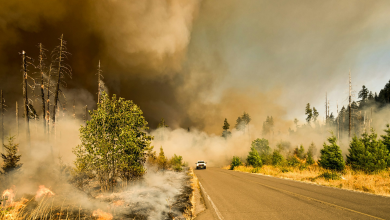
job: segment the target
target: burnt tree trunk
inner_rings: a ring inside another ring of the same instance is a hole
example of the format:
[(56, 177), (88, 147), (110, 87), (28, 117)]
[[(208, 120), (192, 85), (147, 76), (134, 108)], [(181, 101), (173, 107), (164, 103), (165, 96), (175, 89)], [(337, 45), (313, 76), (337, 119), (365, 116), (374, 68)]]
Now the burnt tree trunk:
[(349, 73), (349, 138), (351, 138), (351, 95), (352, 93), (351, 88), (352, 90), (351, 81), (351, 73)]
[(47, 107), (47, 134), (50, 134), (50, 88), (51, 76), (52, 66), (50, 65), (49, 73), (48, 78), (47, 96), (47, 105), (46, 103)]
[(87, 123), (87, 119), (89, 118), (87, 118), (88, 116), (88, 112), (87, 105), (85, 106), (85, 110), (84, 123), (86, 127)]
[(98, 72), (98, 103), (100, 103), (101, 89), (101, 74), (100, 65), (100, 61), (99, 59)]
[(19, 137), (19, 121), (18, 112), (19, 114), (18, 102), (16, 102), (16, 128), (17, 132), (16, 130), (17, 136), (18, 139)]
[(63, 56), (62, 58), (63, 42), (63, 35), (61, 35), (60, 42), (59, 53), (58, 62), (58, 66), (57, 73), (58, 77), (56, 85), (54, 101), (54, 105), (53, 114), (52, 118), (53, 126), (55, 126), (56, 116), (56, 112), (58, 104), (59, 94), (59, 89), (61, 81), (61, 77), (62, 73), (61, 70), (62, 66), (62, 62)]
[(23, 95), (24, 107), (24, 111), (26, 126), (26, 134), (28, 143), (30, 143), (30, 137), (29, 120), (29, 114), (28, 103), (27, 84), (27, 77), (28, 79), (27, 72), (27, 59), (25, 51), (22, 52), (23, 64)]
[(0, 95), (1, 105), (0, 103), (1, 111), (0, 109), (1, 115), (1, 126), (2, 142), (2, 151), (4, 154), (4, 113), (3, 98), (3, 90), (0, 91)]
[(43, 50), (42, 43), (39, 44), (40, 48), (40, 53), (39, 60), (40, 64), (41, 82), (41, 89), (42, 107), (42, 114), (43, 127), (45, 133), (46, 127), (46, 120), (45, 122), (46, 114), (45, 104), (44, 89), (44, 80), (43, 63)]
[(75, 105), (75, 100), (73, 100), (73, 118), (75, 119), (76, 118)]

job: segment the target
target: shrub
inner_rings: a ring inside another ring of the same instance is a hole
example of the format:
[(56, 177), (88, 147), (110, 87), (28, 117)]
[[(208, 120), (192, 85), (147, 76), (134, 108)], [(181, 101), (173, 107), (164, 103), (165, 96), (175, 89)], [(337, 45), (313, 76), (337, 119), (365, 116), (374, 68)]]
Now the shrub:
[(383, 144), (381, 140), (377, 140), (377, 135), (374, 131), (370, 134), (366, 133), (362, 134), (361, 138), (354, 137), (351, 142), (349, 150), (349, 155), (347, 155), (347, 164), (351, 166), (354, 170), (361, 170), (367, 173), (375, 172), (386, 169), (387, 166), (390, 161), (389, 152), (385, 145)]
[(253, 166), (255, 168), (257, 167), (261, 167), (263, 165), (262, 162), (261, 158), (257, 150), (252, 146), (248, 156), (247, 159), (247, 164)]
[(242, 163), (239, 157), (237, 156), (233, 156), (233, 157), (230, 168), (232, 170), (234, 170), (234, 166), (235, 167), (242, 165)]
[(381, 135), (381, 136), (383, 140), (382, 143), (383, 141), (383, 143), (387, 148), (390, 153), (390, 127), (388, 123), (386, 126), (387, 129), (384, 130), (386, 134), (387, 135)]
[(310, 165), (314, 164), (315, 162), (311, 154), (308, 154), (306, 161), (307, 164)]
[(291, 143), (287, 141), (280, 141), (277, 145), (277, 147), (281, 154), (282, 153), (286, 153), (290, 150), (291, 146)]
[(162, 147), (160, 147), (160, 152), (158, 157), (157, 158), (157, 162), (159, 169), (160, 169), (164, 170), (168, 168), (168, 161), (167, 157), (166, 157)]
[(261, 158), (262, 164), (272, 164), (272, 151), (270, 147), (269, 148), (269, 143), (267, 139), (262, 138), (262, 139), (257, 138), (257, 139), (252, 142), (252, 147), (254, 147), (258, 152)]
[(310, 153), (313, 158), (316, 154), (317, 152), (317, 149), (314, 143), (312, 142), (309, 147), (307, 153), (308, 156)]
[(304, 145), (300, 145), (299, 149), (297, 146), (294, 150), (294, 156), (295, 154), (298, 158), (302, 159), (305, 159), (306, 157), (305, 150), (303, 146)]
[(171, 164), (173, 170), (178, 172), (181, 171), (182, 171), (182, 167), (183, 165), (182, 158), (183, 160), (182, 156), (177, 156), (175, 153), (174, 155), (171, 159), (169, 163)]
[(274, 150), (273, 154), (272, 155), (272, 165), (277, 166), (277, 165), (281, 165), (281, 164), (284, 160), (283, 156), (282, 155), (279, 150)]
[(319, 160), (318, 161), (319, 166), (320, 166), (326, 169), (341, 171), (345, 169), (345, 164), (340, 147), (336, 144), (336, 138), (332, 133), (332, 136), (328, 138), (330, 145), (325, 144), (324, 142), (324, 148), (320, 150), (321, 155)]
[(293, 155), (294, 156), (290, 156), (287, 158), (287, 162), (288, 166), (290, 166), (294, 167), (300, 165), (300, 161)]

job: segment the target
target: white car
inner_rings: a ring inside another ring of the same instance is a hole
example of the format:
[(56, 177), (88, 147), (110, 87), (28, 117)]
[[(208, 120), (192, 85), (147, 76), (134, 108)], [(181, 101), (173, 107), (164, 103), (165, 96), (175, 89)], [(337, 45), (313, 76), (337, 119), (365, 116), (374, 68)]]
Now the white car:
[(206, 165), (207, 163), (203, 161), (198, 161), (196, 164), (196, 169), (206, 169)]

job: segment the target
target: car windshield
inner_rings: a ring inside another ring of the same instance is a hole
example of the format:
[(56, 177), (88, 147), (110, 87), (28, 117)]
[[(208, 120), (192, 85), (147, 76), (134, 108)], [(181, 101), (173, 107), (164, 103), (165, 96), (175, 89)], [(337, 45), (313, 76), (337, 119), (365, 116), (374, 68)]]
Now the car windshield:
[(198, 161), (198, 163), (204, 163), (204, 161)]

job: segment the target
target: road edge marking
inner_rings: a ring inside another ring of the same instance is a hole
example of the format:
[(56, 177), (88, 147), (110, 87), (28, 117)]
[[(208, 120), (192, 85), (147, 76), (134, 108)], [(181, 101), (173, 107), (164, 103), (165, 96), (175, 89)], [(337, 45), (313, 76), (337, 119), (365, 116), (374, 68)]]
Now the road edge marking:
[(214, 203), (211, 199), (210, 197), (205, 190), (200, 181), (199, 180), (199, 184), (204, 193), (205, 194), (212, 205), (216, 213), (218, 218), (220, 219), (218, 220), (224, 220), (223, 216), (222, 215), (219, 211), (215, 204)]
[(269, 185), (260, 183), (256, 181), (251, 180), (247, 180), (249, 181), (262, 186), (269, 188), (292, 195), (296, 197), (299, 197), (304, 198), (308, 200), (310, 200), (321, 203), (325, 205), (326, 205), (344, 210), (355, 213), (370, 217), (371, 218), (379, 219), (384, 220), (384, 219), (379, 217), (368, 214), (351, 209), (341, 206), (327, 202), (317, 199), (307, 196), (306, 196), (286, 190), (270, 186)]

